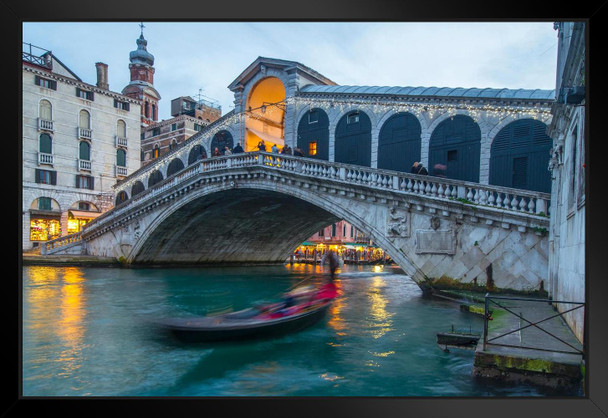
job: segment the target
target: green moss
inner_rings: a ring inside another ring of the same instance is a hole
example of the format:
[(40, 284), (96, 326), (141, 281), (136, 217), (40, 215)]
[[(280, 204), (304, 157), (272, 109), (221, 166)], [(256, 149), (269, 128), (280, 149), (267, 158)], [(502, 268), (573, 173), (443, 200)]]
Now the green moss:
[(494, 355), (493, 358), (494, 364), (501, 369), (515, 369), (533, 372), (544, 373), (551, 373), (553, 368), (553, 362), (548, 360), (538, 359), (519, 358), (507, 356)]

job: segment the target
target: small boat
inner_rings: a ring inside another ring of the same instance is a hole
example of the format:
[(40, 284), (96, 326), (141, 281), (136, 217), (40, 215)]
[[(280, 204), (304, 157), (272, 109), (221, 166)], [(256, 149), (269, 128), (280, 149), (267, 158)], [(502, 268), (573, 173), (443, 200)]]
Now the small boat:
[(325, 286), (318, 290), (311, 291), (300, 289), (285, 294), (285, 300), (281, 302), (248, 308), (240, 311), (211, 316), (184, 318), (172, 318), (156, 321), (157, 325), (169, 331), (178, 339), (185, 342), (205, 342), (269, 337), (297, 331), (313, 325), (323, 318), (338, 292)]

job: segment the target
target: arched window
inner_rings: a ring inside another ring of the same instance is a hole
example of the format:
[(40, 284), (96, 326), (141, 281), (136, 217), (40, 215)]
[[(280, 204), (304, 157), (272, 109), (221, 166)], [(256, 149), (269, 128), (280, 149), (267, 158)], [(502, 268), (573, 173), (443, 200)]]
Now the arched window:
[(79, 159), (83, 160), (90, 161), (90, 145), (89, 143), (85, 141), (81, 141), (79, 144)]
[(42, 153), (48, 154), (52, 154), (52, 139), (50, 135), (46, 133), (42, 133), (40, 136), (39, 145), (39, 152)]
[(301, 149), (305, 155), (311, 158), (315, 158), (325, 160), (329, 160), (329, 119), (326, 113), (321, 109), (313, 108), (303, 115), (298, 125), (297, 143), (297, 147)]
[(180, 158), (174, 158), (170, 163), (167, 169), (167, 176), (169, 176), (176, 173), (184, 168), (184, 165)]
[(475, 182), (479, 182), (481, 131), (478, 125), (471, 117), (464, 115), (455, 115), (441, 122), (433, 132), (430, 139), (429, 148), (429, 163), (428, 172), (432, 175), (436, 173), (435, 165), (440, 164), (448, 167), (440, 173), (449, 178)]
[(81, 110), (79, 114), (79, 127), (83, 129), (91, 129), (90, 120), (90, 114), (85, 110)]
[(122, 191), (117, 194), (115, 202), (115, 205), (118, 205), (127, 201), (129, 198), (126, 192), (124, 191)]
[(397, 113), (389, 118), (383, 125), (380, 131), (378, 145), (378, 168), (409, 172), (414, 162), (420, 161), (421, 155), (421, 127), (420, 123), (416, 117), (409, 113)]
[(140, 181), (136, 181), (133, 185), (131, 190), (131, 194), (133, 197), (141, 193), (145, 190), (145, 188), (144, 184)]
[(213, 138), (211, 142), (210, 149), (213, 151), (217, 147), (219, 151), (223, 154), (226, 146), (232, 151), (233, 145), (233, 138), (231, 134), (227, 130), (223, 130), (216, 133)]
[(494, 139), (491, 147), (489, 184), (550, 193), (551, 189), (551, 173), (547, 170), (553, 141), (546, 133), (547, 126), (542, 122), (531, 119), (522, 119), (511, 123), (501, 129)]
[(163, 176), (161, 172), (157, 170), (154, 170), (150, 175), (148, 181), (148, 188), (151, 187), (156, 184), (163, 180)]
[(126, 151), (123, 149), (117, 149), (116, 156), (116, 165), (120, 167), (126, 167)]
[(371, 122), (368, 116), (364, 112), (356, 111), (352, 111), (342, 117), (338, 123), (335, 136), (335, 161), (344, 163), (361, 165), (371, 167)]
[(126, 127), (126, 123), (122, 120), (118, 120), (117, 123), (117, 136), (121, 138), (126, 138), (127, 136)]
[(154, 159), (159, 158), (160, 154), (160, 150), (158, 145), (155, 145), (153, 149), (153, 155), (152, 155)]
[(44, 120), (49, 121), (53, 120), (52, 119), (52, 107), (51, 103), (47, 100), (42, 100), (40, 101), (39, 106), (39, 117)]
[(193, 147), (189, 153), (188, 160), (188, 165), (190, 165), (194, 163), (201, 158), (202, 154), (204, 153), (206, 154), (205, 150), (203, 146), (199, 144), (198, 144)]

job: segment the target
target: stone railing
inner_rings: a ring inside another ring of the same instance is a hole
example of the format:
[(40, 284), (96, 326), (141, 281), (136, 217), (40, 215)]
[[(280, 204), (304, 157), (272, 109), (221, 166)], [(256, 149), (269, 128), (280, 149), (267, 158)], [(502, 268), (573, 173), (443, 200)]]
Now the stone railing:
[[(545, 216), (549, 215), (550, 194), (438, 177), (427, 175), (418, 175), (402, 172), (365, 167), (295, 156), (274, 154), (263, 152), (250, 152), (200, 160), (125, 202), (119, 206), (138, 202), (161, 193), (179, 184), (188, 178), (202, 173), (239, 168), (260, 166), (314, 178), (319, 180), (323, 179), (382, 190), (405, 193), (440, 199), (459, 201), (464, 204), (479, 205), (509, 211)], [(124, 183), (116, 188), (116, 193), (123, 190), (130, 194), (129, 183)], [(146, 185), (147, 179), (143, 177), (139, 179)]]
[(463, 203), (487, 206), (503, 210), (522, 212), (544, 216), (549, 215), (550, 194), (492, 185), (487, 185), (427, 175), (418, 175), (407, 173), (349, 165), (305, 158), (264, 153), (251, 153), (260, 154), (263, 158), (262, 165), (277, 167), (282, 170), (295, 172), (321, 179), (338, 180), (353, 184), (379, 189), (403, 192), (432, 197), (459, 201)]
[(73, 247), (81, 244), (82, 240), (81, 232), (76, 233), (60, 237), (46, 242), (42, 244), (41, 249), (41, 255), (48, 255), (58, 251), (64, 252), (68, 247)]

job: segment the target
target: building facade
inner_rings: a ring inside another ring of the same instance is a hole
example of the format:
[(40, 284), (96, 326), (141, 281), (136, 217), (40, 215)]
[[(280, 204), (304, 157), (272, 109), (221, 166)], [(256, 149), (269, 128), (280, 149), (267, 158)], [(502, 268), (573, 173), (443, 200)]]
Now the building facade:
[[(585, 148), (586, 138), (585, 119), (586, 115), (585, 86), (585, 22), (559, 22), (554, 25), (558, 33), (558, 59), (556, 85), (557, 98), (552, 108), (553, 119), (549, 127), (549, 133), (553, 140), (552, 156), (549, 165), (552, 175), (551, 206), (552, 210), (549, 237), (549, 270), (550, 296), (555, 300), (578, 302), (585, 302), (585, 211), (586, 181)], [(580, 341), (584, 339), (584, 310), (578, 309), (565, 315), (567, 321)], [(563, 311), (574, 307), (565, 305), (557, 305), (557, 308)]]
[(143, 165), (147, 164), (172, 150), (187, 139), (221, 117), (221, 107), (210, 102), (202, 100), (197, 101), (188, 96), (173, 99), (171, 102), (172, 118), (142, 127), (141, 140), (141, 160)]
[(141, 102), (137, 100), (109, 90), (107, 64), (97, 63), (97, 84), (85, 83), (49, 51), (29, 45), (24, 46), (22, 68), (23, 91), (22, 100), (23, 163), (22, 168), (23, 249), (28, 250), (45, 241), (79, 231), (89, 221), (112, 206), (112, 186), (120, 179), (140, 168), (140, 124)]

